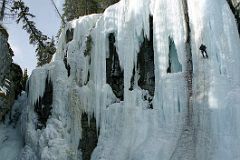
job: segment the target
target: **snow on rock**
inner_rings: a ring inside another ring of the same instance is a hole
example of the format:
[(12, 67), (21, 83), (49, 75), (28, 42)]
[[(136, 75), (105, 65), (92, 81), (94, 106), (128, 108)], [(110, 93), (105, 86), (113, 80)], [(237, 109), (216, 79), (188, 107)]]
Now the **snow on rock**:
[[(62, 32), (59, 40), (57, 50), (51, 63), (34, 70), (29, 81), (29, 87), (28, 104), (24, 110), (22, 118), (22, 125), (25, 142), (25, 146), (20, 157), (24, 159), (60, 160), (73, 159), (82, 159), (82, 154), (89, 151), (81, 150), (81, 145), (82, 133), (82, 113), (87, 113), (90, 126), (92, 117), (96, 118), (96, 129), (99, 133), (97, 145), (91, 156), (91, 160), (204, 160), (208, 159), (215, 160), (240, 160), (239, 150), (240, 146), (240, 111), (239, 107), (240, 83), (240, 57), (239, 53), (240, 47), (240, 42), (236, 23), (226, 0), (190, 0), (181, 1), (177, 0), (121, 0), (120, 2), (110, 7), (101, 15), (92, 15), (81, 17), (68, 23)], [(138, 56), (142, 44), (146, 39), (151, 40), (154, 54), (154, 69), (153, 67), (155, 88), (153, 98), (149, 91), (142, 89), (139, 83), (139, 77), (145, 74), (144, 81), (150, 81), (148, 70), (141, 70), (144, 74), (140, 73), (139, 65), (147, 64), (139, 61)], [(114, 88), (107, 84), (107, 78), (106, 60), (111, 54), (109, 43), (109, 34), (114, 36), (118, 60), (113, 60), (112, 72), (109, 74), (114, 74), (115, 65), (120, 65), (124, 81), (124, 99), (119, 99), (115, 94)], [(46, 81), (51, 81), (53, 85), (52, 109), (45, 128), (40, 129), (36, 128), (38, 116), (35, 110), (35, 105), (44, 96)], [(201, 44), (206, 45), (209, 58), (204, 60), (199, 49)], [(175, 67), (176, 71), (168, 72), (170, 64)], [(189, 68), (188, 62), (192, 63), (193, 72), (188, 72)], [(190, 43), (190, 51), (186, 50), (186, 43)], [(193, 108), (189, 107), (190, 100)], [(193, 77), (189, 81), (186, 77)], [(154, 23), (150, 22), (151, 16)], [(190, 20), (186, 19), (186, 13)]]

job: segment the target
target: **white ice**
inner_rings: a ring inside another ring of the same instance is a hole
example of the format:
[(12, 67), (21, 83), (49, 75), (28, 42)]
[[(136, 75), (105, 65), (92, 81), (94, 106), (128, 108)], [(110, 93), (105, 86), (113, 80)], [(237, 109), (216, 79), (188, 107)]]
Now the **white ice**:
[[(182, 0), (121, 0), (120, 2), (110, 7), (101, 15), (93, 15), (81, 17), (69, 23), (63, 30), (59, 40), (57, 50), (51, 63), (33, 71), (29, 81), (29, 103), (24, 111), (25, 120), (22, 121), (23, 131), (26, 143), (22, 153), (22, 159), (64, 160), (69, 159), (81, 159), (81, 152), (78, 148), (78, 144), (81, 137), (81, 116), (84, 111), (90, 116), (94, 115), (100, 132), (97, 146), (92, 155), (92, 160), (220, 160), (240, 160), (240, 154), (240, 111), (239, 106), (240, 86), (240, 53), (240, 42), (236, 24), (234, 17), (225, 0), (187, 0), (191, 42), (191, 47), (193, 66), (193, 112), (189, 112), (187, 104), (188, 99), (186, 75), (187, 65), (185, 45), (187, 32)], [(144, 37), (150, 38), (149, 15), (153, 16), (154, 61), (155, 73), (155, 92), (153, 102), (153, 109), (147, 109), (147, 103), (143, 97), (147, 93), (135, 84), (133, 91), (129, 91), (133, 68), (137, 63), (137, 55)], [(108, 44), (108, 36), (112, 32), (116, 37), (116, 45), (121, 67), (124, 71), (124, 101), (119, 101), (115, 96), (111, 88), (106, 82), (106, 59), (109, 55)], [(53, 96), (52, 113), (47, 122), (47, 127), (42, 130), (35, 130), (36, 116), (34, 109), (34, 104), (44, 93), (46, 77), (53, 83)], [(167, 73), (169, 58), (169, 37), (175, 42), (178, 61), (182, 67), (182, 71), (175, 73)], [(92, 50), (88, 56), (84, 56), (88, 36), (92, 37)], [(199, 49), (201, 43), (207, 46), (208, 59), (203, 59)], [(66, 44), (66, 30), (74, 28), (73, 40)], [(63, 60), (66, 54), (67, 62), (71, 67), (71, 73), (69, 78)], [(90, 76), (88, 81), (88, 71)]]

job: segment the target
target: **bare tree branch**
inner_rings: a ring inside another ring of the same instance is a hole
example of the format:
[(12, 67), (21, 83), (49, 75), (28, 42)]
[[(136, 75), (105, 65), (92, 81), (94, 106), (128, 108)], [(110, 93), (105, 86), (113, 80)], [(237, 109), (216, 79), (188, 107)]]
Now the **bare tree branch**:
[(65, 25), (66, 23), (64, 19), (60, 13), (54, 1), (55, 0), (51, 0), (52, 4), (54, 7), (56, 11), (61, 19), (63, 24)]

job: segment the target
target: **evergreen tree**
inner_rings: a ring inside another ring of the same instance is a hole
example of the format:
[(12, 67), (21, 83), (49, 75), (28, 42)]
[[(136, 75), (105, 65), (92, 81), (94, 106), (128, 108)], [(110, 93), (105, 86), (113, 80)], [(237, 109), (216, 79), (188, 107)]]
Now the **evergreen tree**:
[(23, 77), (22, 78), (21, 83), (23, 87), (23, 91), (24, 90), (26, 89), (26, 85), (28, 78), (28, 76), (27, 69), (24, 69)]
[(10, 12), (11, 10), (11, 6), (13, 2), (13, 0), (0, 0), (0, 21), (3, 21), (6, 16), (8, 17), (8, 18), (13, 16), (14, 15)]
[(65, 0), (65, 2), (63, 8), (64, 13), (63, 16), (67, 21), (69, 21), (80, 16), (96, 13), (101, 13), (103, 12), (105, 8), (114, 3), (118, 2), (120, 0)]
[(79, 16), (84, 15), (84, 8), (81, 6), (83, 6), (83, 2), (80, 0), (65, 0), (65, 2), (63, 6), (64, 13), (63, 16), (67, 19), (65, 20), (69, 21), (73, 19), (78, 17)]
[(55, 47), (53, 38), (51, 39), (45, 35), (39, 30), (36, 28), (35, 24), (36, 23), (29, 19), (31, 19), (35, 17), (35, 16), (29, 12), (29, 7), (26, 6), (23, 1), (19, 0), (20, 1), (14, 1), (13, 8), (12, 6), (12, 11), (16, 13), (17, 14), (17, 18), (16, 22), (18, 23), (21, 21), (23, 24), (23, 28), (29, 35), (30, 44), (37, 45), (36, 51), (37, 55), (38, 62), (37, 65), (40, 66), (50, 62), (54, 53), (55, 53), (56, 49)]
[(0, 13), (0, 21), (4, 21), (3, 20), (5, 14), (6, 4), (6, 0), (2, 0), (1, 2), (1, 6), (0, 10), (1, 8)]

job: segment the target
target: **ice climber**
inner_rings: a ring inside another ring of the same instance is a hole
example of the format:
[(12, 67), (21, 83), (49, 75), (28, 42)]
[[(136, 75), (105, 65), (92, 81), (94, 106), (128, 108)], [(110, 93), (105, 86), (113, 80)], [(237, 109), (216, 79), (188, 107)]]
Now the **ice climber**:
[(208, 55), (206, 50), (207, 48), (205, 45), (201, 44), (200, 48), (199, 48), (202, 54), (203, 58), (208, 58)]

